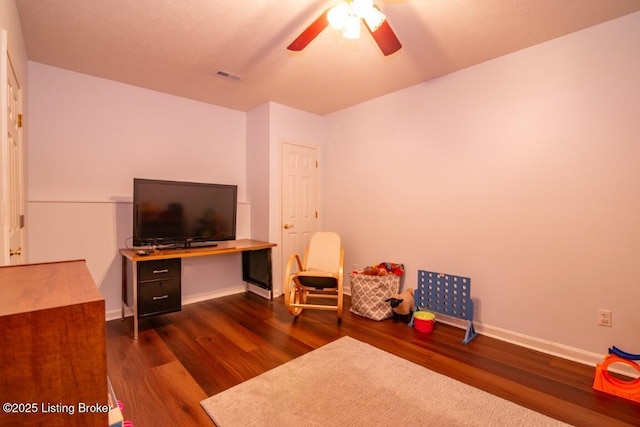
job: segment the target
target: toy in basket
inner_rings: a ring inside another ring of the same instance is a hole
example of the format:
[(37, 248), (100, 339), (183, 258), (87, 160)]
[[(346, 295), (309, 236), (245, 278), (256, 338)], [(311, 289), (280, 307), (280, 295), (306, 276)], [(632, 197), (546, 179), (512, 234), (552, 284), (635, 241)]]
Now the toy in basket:
[(368, 267), (361, 271), (355, 271), (349, 274), (351, 293), (351, 307), (350, 311), (358, 315), (377, 321), (391, 318), (394, 313), (386, 300), (399, 291), (401, 278), (404, 272), (404, 268), (402, 264), (389, 263), (384, 262), (377, 265)]

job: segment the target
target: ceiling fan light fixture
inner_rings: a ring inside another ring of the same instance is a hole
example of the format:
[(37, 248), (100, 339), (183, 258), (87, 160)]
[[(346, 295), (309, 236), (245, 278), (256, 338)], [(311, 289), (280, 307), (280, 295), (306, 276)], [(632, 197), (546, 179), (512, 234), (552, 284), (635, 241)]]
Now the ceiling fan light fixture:
[(359, 38), (361, 25), (360, 21), (364, 20), (372, 37), (384, 55), (388, 56), (398, 51), (403, 46), (400, 42), (378, 6), (373, 4), (373, 0), (343, 0), (334, 6), (327, 9), (318, 16), (286, 49), (293, 51), (301, 51), (312, 41), (328, 26), (341, 30), (344, 38)]
[(344, 30), (348, 18), (350, 14), (349, 4), (343, 2), (335, 6), (330, 9), (327, 14), (327, 19), (330, 25), (335, 29), (340, 30)]
[(343, 32), (343, 37), (349, 39), (358, 39), (360, 36), (360, 18), (353, 15), (349, 15), (346, 21)]
[(366, 24), (372, 32), (376, 31), (386, 18), (378, 8), (374, 6), (373, 0), (346, 0), (331, 8), (327, 13), (327, 19), (330, 25), (335, 29), (343, 31), (343, 37), (350, 39), (357, 39), (360, 35), (360, 19), (364, 20)]
[(371, 32), (375, 32), (382, 24), (385, 21), (386, 17), (383, 13), (376, 8), (371, 7), (363, 18), (366, 24), (369, 28)]
[(355, 15), (361, 18), (365, 18), (368, 13), (373, 7), (373, 0), (352, 0), (350, 4), (352, 10)]

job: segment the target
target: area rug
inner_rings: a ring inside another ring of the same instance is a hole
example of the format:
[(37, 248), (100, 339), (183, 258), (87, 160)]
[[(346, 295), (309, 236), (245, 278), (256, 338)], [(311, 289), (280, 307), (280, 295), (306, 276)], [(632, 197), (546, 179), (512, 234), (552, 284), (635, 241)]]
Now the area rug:
[(255, 426), (324, 426), (395, 426), (415, 426), (419, 425), (446, 426), (565, 426), (568, 425), (435, 372), (350, 337), (343, 337), (256, 377), (204, 400), (200, 403), (218, 427)]

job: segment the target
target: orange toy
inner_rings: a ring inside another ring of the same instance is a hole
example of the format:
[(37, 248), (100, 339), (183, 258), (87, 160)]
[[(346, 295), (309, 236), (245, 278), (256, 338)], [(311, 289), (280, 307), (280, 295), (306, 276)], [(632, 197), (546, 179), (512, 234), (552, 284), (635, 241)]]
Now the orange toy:
[(628, 399), (636, 402), (640, 402), (640, 378), (628, 381), (621, 380), (611, 375), (607, 368), (613, 363), (620, 363), (627, 364), (640, 372), (640, 365), (628, 359), (619, 356), (615, 354), (608, 354), (604, 359), (603, 363), (598, 364), (596, 367), (595, 377), (593, 385), (593, 389)]

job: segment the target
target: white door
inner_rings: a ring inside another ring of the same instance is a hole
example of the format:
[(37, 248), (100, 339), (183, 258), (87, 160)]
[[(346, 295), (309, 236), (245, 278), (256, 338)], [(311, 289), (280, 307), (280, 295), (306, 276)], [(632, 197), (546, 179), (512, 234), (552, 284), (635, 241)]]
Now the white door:
[(311, 147), (285, 143), (284, 142), (282, 152), (282, 249), (283, 273), (291, 253), (298, 253), (302, 257), (312, 234), (317, 230), (318, 216), (318, 189), (317, 178), (318, 172), (317, 150)]
[(2, 265), (23, 263), (25, 258), (24, 251), (25, 230), (24, 225), (24, 199), (22, 125), (22, 92), (8, 55), (5, 31), (0, 42), (2, 59), (0, 65), (0, 73), (3, 82), (2, 99), (3, 109), (2, 126), (2, 162), (0, 178), (1, 187), (0, 214), (3, 253), (0, 259)]

